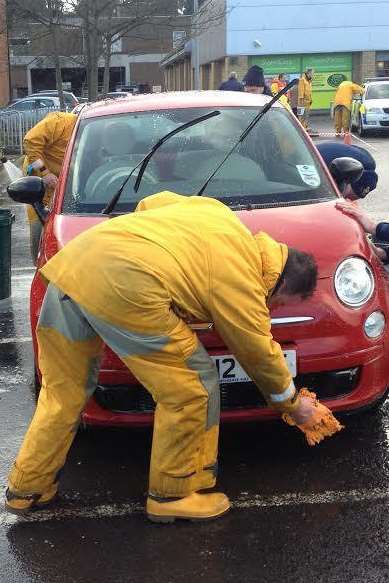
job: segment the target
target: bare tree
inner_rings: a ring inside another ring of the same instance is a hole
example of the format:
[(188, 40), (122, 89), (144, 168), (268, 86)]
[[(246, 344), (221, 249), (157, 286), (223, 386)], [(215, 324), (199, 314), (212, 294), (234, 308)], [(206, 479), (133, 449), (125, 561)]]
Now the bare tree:
[(60, 55), (58, 49), (58, 41), (60, 32), (64, 25), (64, 21), (66, 12), (66, 0), (13, 0), (12, 4), (13, 8), (13, 18), (16, 18), (16, 13), (19, 20), (28, 19), (33, 19), (47, 29), (51, 39), (52, 50), (51, 55), (53, 59), (56, 75), (56, 86), (59, 97), (61, 110), (65, 110), (65, 103), (63, 91)]
[(65, 110), (65, 102), (63, 90), (61, 67), (60, 57), (58, 49), (58, 36), (60, 31), (61, 23), (63, 19), (63, 10), (64, 8), (62, 0), (47, 0), (47, 9), (49, 18), (49, 22), (48, 26), (53, 44), (53, 53), (56, 75), (56, 85), (60, 102), (60, 107), (62, 111)]
[(136, 30), (155, 19), (163, 17), (166, 26), (166, 19), (171, 19), (177, 15), (175, 4), (168, 0), (149, 0), (145, 2), (141, 0), (69, 0), (73, 11), (80, 17), (85, 46), (87, 68), (89, 100), (94, 100), (97, 96), (98, 65), (100, 57), (104, 56), (104, 75), (103, 94), (107, 93), (109, 89), (110, 66), (113, 42), (119, 40), (130, 32)]
[[(193, 0), (12, 0), (12, 4), (19, 17), (36, 21), (46, 28), (51, 39), (52, 56), (55, 66), (57, 87), (63, 108), (63, 99), (61, 69), (61, 57), (59, 47), (59, 36), (65, 30), (78, 30), (83, 40), (83, 53), (77, 62), (86, 68), (89, 100), (94, 101), (98, 94), (98, 81), (99, 61), (104, 58), (104, 77), (103, 94), (107, 93), (109, 89), (110, 66), (113, 43), (125, 36), (136, 34), (136, 29), (140, 30), (147, 25), (151, 25), (154, 30), (163, 24), (163, 27), (177, 27), (176, 18), (180, 15), (190, 14), (193, 9)], [(220, 0), (206, 0), (207, 12), (205, 18), (195, 18), (192, 24), (192, 36), (197, 36), (205, 29), (221, 19), (225, 15), (224, 8), (220, 10)], [(214, 3), (216, 7), (214, 11), (208, 9)]]

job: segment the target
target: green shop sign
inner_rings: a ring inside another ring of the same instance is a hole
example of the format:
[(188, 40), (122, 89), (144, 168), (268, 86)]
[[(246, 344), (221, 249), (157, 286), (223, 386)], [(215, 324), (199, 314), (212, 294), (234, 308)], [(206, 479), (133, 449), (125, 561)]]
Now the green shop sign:
[(277, 55), (275, 56), (262, 56), (250, 57), (249, 66), (257, 65), (263, 68), (265, 75), (269, 75), (281, 73), (298, 73), (301, 69), (301, 55)]
[(315, 72), (340, 72), (352, 70), (352, 55), (344, 53), (334, 53), (332, 54), (323, 54), (303, 55), (302, 60), (302, 69), (313, 68)]
[(351, 72), (315, 72), (313, 78), (312, 85), (313, 91), (323, 91), (336, 90), (339, 85), (344, 81), (351, 80)]

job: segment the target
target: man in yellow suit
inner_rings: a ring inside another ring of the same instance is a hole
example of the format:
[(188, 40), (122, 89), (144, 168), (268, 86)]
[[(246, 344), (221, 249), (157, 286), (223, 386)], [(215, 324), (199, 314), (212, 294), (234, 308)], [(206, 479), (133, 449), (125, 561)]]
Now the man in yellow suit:
[(350, 128), (351, 114), (353, 95), (358, 94), (362, 95), (364, 91), (363, 87), (351, 81), (343, 81), (339, 86), (336, 92), (334, 106), (335, 104), (334, 115), (335, 127), (336, 135), (339, 136), (342, 132), (346, 133), (350, 132)]
[(310, 112), (312, 104), (312, 88), (313, 70), (309, 67), (302, 75), (299, 80), (298, 87), (298, 107), (297, 111), (298, 117), (304, 128), (309, 132), (309, 120)]
[[(74, 128), (77, 118), (76, 114), (58, 111), (50, 113), (26, 134), (23, 142), (25, 157), (23, 168), (25, 174), (32, 174), (41, 176), (46, 187), (46, 193), (44, 201), (46, 205), (50, 203), (62, 165), (66, 149)], [(36, 262), (42, 228), (41, 222), (32, 206), (28, 206), (27, 211), (30, 227), (30, 238), (31, 252), (34, 263)]]
[(312, 257), (275, 241), (263, 232), (253, 235), (230, 209), (217, 200), (199, 196), (187, 197), (165, 192), (147, 198), (140, 202), (136, 212), (105, 221), (73, 239), (41, 269), (42, 276), (49, 282), (37, 329), (42, 386), (35, 414), (10, 474), (5, 507), (13, 513), (27, 513), (52, 501), (58, 489), (58, 476), (76, 432), (81, 413), (96, 384), (103, 341), (117, 354), (154, 398), (156, 405), (146, 512), (151, 521), (172, 522), (177, 518), (204, 519), (219, 517), (231, 507), (228, 498), (222, 493), (197, 493), (216, 484), (220, 397), (217, 369), (212, 360), (188, 324), (188, 320), (213, 321), (219, 334), (264, 395), (270, 407), (289, 414), (299, 424), (313, 416), (315, 407), (310, 400), (298, 396), (280, 345), (272, 339), (269, 306), (275, 302), (299, 302), (310, 296), (316, 287), (317, 267)]

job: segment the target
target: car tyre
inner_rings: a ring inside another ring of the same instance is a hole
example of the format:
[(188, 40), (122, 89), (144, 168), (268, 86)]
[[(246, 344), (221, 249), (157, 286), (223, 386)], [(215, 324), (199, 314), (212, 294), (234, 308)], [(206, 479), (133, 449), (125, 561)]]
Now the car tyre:
[(358, 121), (357, 132), (360, 137), (362, 137), (366, 136), (366, 131), (363, 126), (362, 119), (361, 115), (359, 115)]

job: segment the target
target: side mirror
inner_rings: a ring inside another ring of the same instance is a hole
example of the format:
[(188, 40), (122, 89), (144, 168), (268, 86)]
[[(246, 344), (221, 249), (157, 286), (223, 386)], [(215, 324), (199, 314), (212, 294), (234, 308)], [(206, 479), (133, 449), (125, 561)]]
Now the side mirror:
[(8, 195), (16, 202), (32, 205), (36, 203), (42, 203), (45, 192), (45, 187), (43, 181), (40, 177), (32, 176), (26, 176), (18, 179), (10, 183), (7, 188)]
[(360, 179), (364, 171), (364, 167), (360, 162), (353, 158), (347, 157), (341, 157), (333, 160), (329, 166), (330, 172), (336, 183), (342, 192), (345, 186), (354, 182)]

